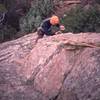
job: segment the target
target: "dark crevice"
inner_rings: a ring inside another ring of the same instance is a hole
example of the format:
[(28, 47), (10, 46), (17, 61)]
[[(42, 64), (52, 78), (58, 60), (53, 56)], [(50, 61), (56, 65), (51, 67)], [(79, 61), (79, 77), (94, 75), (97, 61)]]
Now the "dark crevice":
[[(53, 57), (61, 52), (62, 48), (63, 47), (59, 47), (58, 45), (58, 47), (52, 55), (47, 59), (43, 65), (38, 65), (36, 69), (37, 70), (35, 74), (34, 72), (31, 78), (27, 80), (26, 85), (33, 85), (34, 90), (37, 92), (38, 92), (43, 95), (44, 94), (40, 91), (35, 89), (33, 83), (34, 85), (34, 81), (36, 77), (36, 76), (39, 72), (40, 70), (40, 66), (46, 66), (51, 60), (52, 58), (53, 60)], [(54, 99), (49, 99), (52, 100), (56, 100)], [(48, 96), (45, 97), (50, 98)], [(55, 99), (57, 97), (56, 95)], [(64, 77), (64, 79), (65, 79), (65, 78)], [(58, 93), (58, 95), (59, 95), (59, 94)]]
[(58, 94), (52, 99), (50, 100), (57, 100), (61, 92), (63, 85), (65, 81), (65, 80), (72, 71), (74, 67), (72, 67), (68, 73), (64, 75), (64, 79), (63, 79), (61, 88), (59, 90)]
[[(78, 59), (78, 56), (76, 60), (74, 60), (74, 63), (70, 66), (72, 66), (68, 73), (65, 73), (64, 76), (62, 83), (61, 89), (60, 87), (58, 94), (53, 98), (49, 100), (57, 100), (62, 91), (63, 85), (66, 79), (70, 74), (73, 70), (74, 68), (75, 63)], [(83, 53), (81, 52), (84, 50), (80, 49), (83, 50), (77, 53), (76, 52), (75, 50), (74, 55), (75, 53), (74, 57), (76, 57), (76, 55), (80, 55), (78, 54)], [(75, 94), (76, 96), (77, 98), (77, 94)], [(78, 100), (78, 98), (76, 99)]]
[(0, 62), (3, 61), (4, 61), (11, 57), (13, 55), (11, 54), (9, 55), (8, 55), (4, 57), (0, 58)]
[(47, 59), (43, 65), (38, 65), (35, 70), (35, 73), (32, 74), (32, 78), (31, 76), (26, 82), (27, 85), (32, 85), (34, 82), (36, 76), (39, 72), (41, 68), (39, 67), (42, 66), (46, 66), (51, 60), (55, 55), (59, 54), (62, 48), (60, 47), (61, 48), (58, 47), (52, 55)]

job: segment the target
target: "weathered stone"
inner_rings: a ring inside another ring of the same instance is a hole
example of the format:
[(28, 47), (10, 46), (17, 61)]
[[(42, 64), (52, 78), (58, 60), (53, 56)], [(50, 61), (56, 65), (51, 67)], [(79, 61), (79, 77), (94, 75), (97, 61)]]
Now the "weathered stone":
[(7, 42), (0, 45), (0, 100), (99, 100), (100, 98), (100, 66), (100, 35), (95, 33), (85, 33), (75, 34), (70, 33), (66, 34), (61, 34), (49, 37), (43, 37), (45, 38), (39, 40), (37, 44), (33, 43), (36, 38), (36, 34), (31, 34), (10, 42)]

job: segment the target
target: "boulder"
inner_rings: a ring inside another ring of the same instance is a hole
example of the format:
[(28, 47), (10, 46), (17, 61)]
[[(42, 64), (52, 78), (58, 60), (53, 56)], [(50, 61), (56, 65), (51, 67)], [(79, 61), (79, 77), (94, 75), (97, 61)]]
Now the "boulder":
[(69, 33), (65, 34), (61, 34), (47, 37), (43, 37), (45, 38), (39, 40), (37, 44), (33, 41), (37, 38), (36, 34), (30, 34), (16, 40), (4, 43), (0, 45), (0, 100), (99, 100), (100, 98), (100, 34), (92, 33), (84, 33), (76, 34)]

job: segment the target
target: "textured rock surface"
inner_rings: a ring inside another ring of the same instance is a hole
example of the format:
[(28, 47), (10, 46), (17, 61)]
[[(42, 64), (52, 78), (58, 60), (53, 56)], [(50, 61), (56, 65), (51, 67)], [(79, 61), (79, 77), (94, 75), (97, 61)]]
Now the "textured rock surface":
[(23, 37), (16, 40), (1, 44), (0, 47), (0, 100), (100, 100), (100, 34), (90, 33), (73, 34), (67, 33), (69, 34), (62, 34), (50, 37), (43, 37), (45, 38), (39, 40), (38, 44), (34, 44), (34, 39), (35, 41), (36, 35), (35, 34), (31, 34)]
[(68, 11), (73, 8), (77, 5), (80, 5), (81, 4), (81, 0), (64, 0), (58, 1), (60, 0), (54, 0), (55, 7), (55, 11), (54, 9), (55, 13), (56, 13), (61, 16), (67, 12), (65, 11)]

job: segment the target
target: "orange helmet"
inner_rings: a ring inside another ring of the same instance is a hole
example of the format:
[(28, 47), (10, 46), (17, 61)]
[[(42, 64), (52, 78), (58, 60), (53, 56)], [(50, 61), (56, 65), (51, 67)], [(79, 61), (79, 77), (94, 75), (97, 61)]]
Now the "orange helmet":
[(50, 19), (50, 23), (53, 25), (59, 24), (59, 17), (55, 15), (53, 15)]

